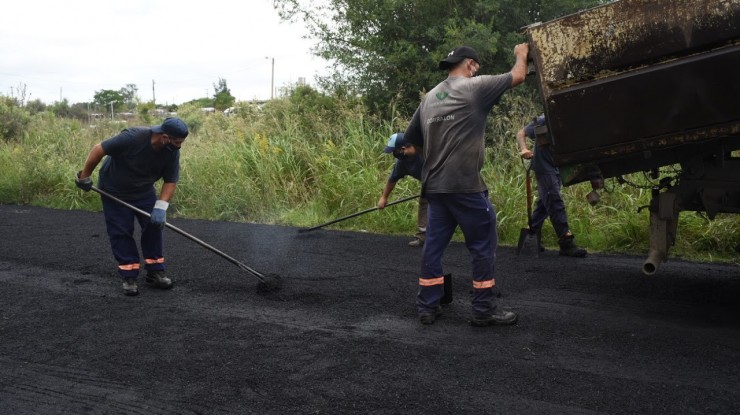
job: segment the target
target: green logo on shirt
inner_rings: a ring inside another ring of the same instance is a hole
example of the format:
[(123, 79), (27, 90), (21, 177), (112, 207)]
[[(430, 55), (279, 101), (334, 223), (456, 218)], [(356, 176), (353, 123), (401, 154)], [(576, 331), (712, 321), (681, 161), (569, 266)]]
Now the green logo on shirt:
[(442, 100), (446, 99), (449, 95), (447, 92), (439, 92), (435, 94), (438, 100)]

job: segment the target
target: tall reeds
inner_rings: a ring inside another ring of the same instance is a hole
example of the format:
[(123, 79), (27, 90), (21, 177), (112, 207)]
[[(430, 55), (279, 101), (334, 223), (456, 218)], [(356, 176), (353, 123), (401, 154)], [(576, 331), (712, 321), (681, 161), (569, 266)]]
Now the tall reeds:
[[(407, 120), (397, 117), (387, 121), (371, 117), (357, 100), (303, 96), (269, 102), (260, 108), (244, 104), (236, 115), (206, 114), (193, 107), (181, 107), (178, 113), (191, 127), (192, 133), (184, 143), (181, 155), (181, 177), (170, 213), (175, 216), (213, 220), (244, 221), (305, 227), (319, 224), (375, 206), (394, 162), (393, 157), (381, 152), (391, 133), (405, 130)], [(73, 178), (93, 145), (115, 134), (126, 125), (105, 120), (93, 126), (37, 113), (22, 138), (0, 141), (0, 203), (36, 205), (62, 209), (101, 210), (97, 195), (83, 193), (74, 186)], [(638, 207), (649, 204), (650, 190), (622, 185), (610, 180), (599, 204), (593, 207), (586, 202), (586, 195), (591, 189), (587, 182), (562, 189), (570, 224), (579, 244), (593, 251), (645, 254), (648, 246), (648, 210), (638, 213)], [(483, 172), (491, 199), (497, 211), (499, 238), (502, 244), (515, 245), (521, 228), (527, 225), (525, 185), (525, 172), (518, 154), (514, 133), (538, 113), (531, 97), (510, 95), (492, 113), (487, 132), (486, 162)], [(736, 247), (740, 245), (740, 215), (720, 215), (712, 222), (692, 212), (682, 212), (680, 219), (677, 244), (671, 250), (670, 257), (738, 261)], [(416, 226), (416, 202), (412, 201), (332, 225), (336, 228), (412, 236)], [(408, 178), (398, 183), (391, 200), (419, 193), (418, 181)], [(543, 241), (548, 247), (556, 248), (554, 232), (547, 223), (543, 230)], [(635, 174), (629, 181), (647, 184), (641, 174)]]

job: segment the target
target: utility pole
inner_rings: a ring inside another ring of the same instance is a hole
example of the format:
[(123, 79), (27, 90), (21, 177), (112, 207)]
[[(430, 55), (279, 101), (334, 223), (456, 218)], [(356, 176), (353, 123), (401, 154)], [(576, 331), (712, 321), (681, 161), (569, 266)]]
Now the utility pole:
[(270, 99), (272, 100), (274, 97), (274, 76), (275, 58), (273, 57), (265, 57), (265, 59), (271, 59), (272, 66), (271, 73), (271, 92)]
[(152, 100), (155, 107), (156, 107), (156, 103), (155, 88), (155, 82), (156, 81), (152, 80), (152, 88), (153, 100)]
[(273, 56), (272, 60), (271, 77), (271, 99), (275, 98), (274, 97), (274, 74), (275, 60)]

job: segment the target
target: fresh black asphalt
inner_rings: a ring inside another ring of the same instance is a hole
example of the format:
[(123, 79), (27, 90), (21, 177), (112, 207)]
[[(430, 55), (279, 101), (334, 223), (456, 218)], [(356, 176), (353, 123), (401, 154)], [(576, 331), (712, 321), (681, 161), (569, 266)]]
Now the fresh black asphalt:
[(0, 204), (0, 414), (579, 414), (602, 413), (687, 414), (740, 414), (740, 272), (738, 266), (670, 260), (651, 278), (640, 273), (643, 257), (591, 254), (583, 259), (564, 258), (551, 248), (538, 258), (528, 253), (516, 257), (513, 247), (500, 247), (497, 253), (497, 287), (500, 305), (520, 313), (517, 326), (476, 328), (469, 325), (469, 257), (462, 243), (452, 243), (445, 257), (446, 272), (454, 274), (454, 301), (433, 326), (418, 323), (413, 304), (418, 281), (420, 250), (406, 246), (408, 238), (331, 230), (298, 233), (298, 228), (172, 218), (173, 224), (261, 272), (281, 275), (284, 285), (278, 293), (258, 294), (256, 277), (178, 234), (167, 231), (165, 254), (176, 288), (165, 292), (142, 285), (139, 297), (123, 297), (100, 213)]

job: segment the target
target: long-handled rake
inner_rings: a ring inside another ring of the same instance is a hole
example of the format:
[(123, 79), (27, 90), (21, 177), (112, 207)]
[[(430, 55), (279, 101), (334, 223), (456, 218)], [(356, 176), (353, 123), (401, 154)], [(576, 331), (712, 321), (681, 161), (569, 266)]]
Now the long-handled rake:
[[(219, 250), (207, 243), (193, 236), (169, 223), (165, 222), (166, 227), (193, 241), (215, 253), (233, 263), (259, 280), (257, 287), (257, 291), (261, 293), (273, 292), (279, 290), (282, 286), (282, 278), (276, 274), (263, 274), (251, 268), (225, 253)], [(92, 185), (92, 190), (106, 197), (131, 209), (138, 213), (147, 217), (151, 217), (150, 214)]]
[[(378, 206), (371, 208), (358, 212), (336, 219), (323, 224), (317, 225), (310, 228), (302, 229), (298, 231), (300, 233), (312, 231), (335, 223), (359, 216), (368, 213), (379, 210)], [(422, 195), (419, 194), (400, 199), (393, 202), (387, 203), (385, 207), (389, 207), (390, 206), (408, 201), (419, 197)]]

